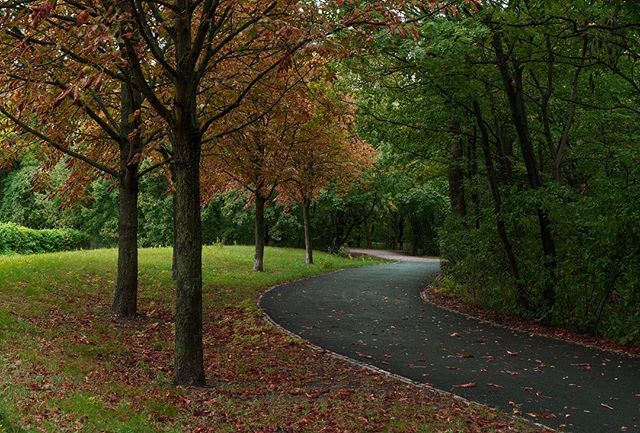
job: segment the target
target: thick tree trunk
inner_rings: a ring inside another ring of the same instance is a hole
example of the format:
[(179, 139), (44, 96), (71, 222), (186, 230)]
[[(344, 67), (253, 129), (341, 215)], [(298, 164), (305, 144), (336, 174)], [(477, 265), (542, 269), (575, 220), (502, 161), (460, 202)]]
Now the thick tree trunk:
[[(175, 281), (177, 278), (177, 263), (176, 246), (177, 222), (176, 224), (177, 218), (176, 214), (177, 206), (175, 192), (175, 190), (172, 199), (172, 279)], [(176, 181), (174, 164), (172, 162), (170, 165), (171, 177), (174, 186)]]
[(264, 213), (266, 200), (260, 193), (256, 193), (255, 200), (255, 250), (253, 270), (257, 272), (263, 272), (264, 270), (265, 230), (265, 226)]
[(175, 255), (176, 277), (177, 290), (175, 352), (174, 383), (178, 385), (204, 385), (205, 380), (203, 360), (202, 325), (202, 247), (199, 174), (200, 144), (199, 138), (180, 130), (176, 132), (175, 159)]
[(119, 246), (117, 283), (116, 290), (112, 307), (112, 311), (122, 317), (131, 317), (136, 315), (137, 311), (138, 256), (137, 234), (138, 230), (137, 208), (138, 202), (138, 167), (135, 165), (121, 170), (119, 188)]
[(139, 164), (136, 159), (136, 155), (142, 148), (140, 137), (140, 119), (133, 114), (140, 108), (142, 97), (129, 86), (123, 83), (121, 87), (120, 100), (120, 132), (121, 140), (120, 144), (119, 195), (118, 222), (119, 238), (118, 271), (116, 288), (112, 307), (112, 311), (122, 317), (131, 317), (137, 314), (138, 264), (138, 251), (137, 247), (138, 221), (137, 209), (138, 205), (139, 185), (138, 173), (139, 169)]
[[(174, 381), (175, 385), (200, 386), (205, 384), (205, 378), (203, 357), (202, 304), (202, 238), (200, 196), (200, 178), (201, 136), (196, 116), (197, 110), (195, 104), (196, 90), (192, 87), (194, 80), (188, 73), (188, 67), (176, 84), (175, 109), (174, 107), (175, 123), (171, 134), (174, 156), (175, 196), (174, 222), (175, 226), (174, 240), (175, 270), (177, 290), (175, 337), (175, 352)], [(189, 31), (187, 26), (184, 31)]]
[(303, 223), (304, 228), (305, 250), (305, 262), (308, 264), (313, 264), (313, 252), (311, 235), (310, 220), (310, 201), (308, 198), (304, 198), (302, 205)]
[(450, 163), (448, 179), (449, 187), (449, 194), (451, 205), (453, 215), (459, 218), (463, 218), (466, 214), (467, 209), (464, 188), (464, 166), (463, 162), (464, 154), (464, 146), (460, 136), (460, 126), (458, 122), (455, 122), (450, 125), (449, 129), (452, 135), (450, 149)]

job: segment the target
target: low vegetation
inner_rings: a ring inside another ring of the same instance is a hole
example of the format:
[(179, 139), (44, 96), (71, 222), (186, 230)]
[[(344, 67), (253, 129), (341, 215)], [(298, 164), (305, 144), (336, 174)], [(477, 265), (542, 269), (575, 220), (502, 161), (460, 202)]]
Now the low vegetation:
[(82, 232), (71, 229), (47, 229), (37, 230), (17, 225), (13, 223), (0, 223), (0, 254), (10, 254), (15, 253), (22, 254), (45, 253), (74, 250), (86, 245), (87, 241), (87, 237)]

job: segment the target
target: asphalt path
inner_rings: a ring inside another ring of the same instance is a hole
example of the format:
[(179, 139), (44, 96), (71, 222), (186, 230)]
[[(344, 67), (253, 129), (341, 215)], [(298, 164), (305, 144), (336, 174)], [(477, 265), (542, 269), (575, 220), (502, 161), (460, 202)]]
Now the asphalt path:
[(354, 253), (375, 255), (400, 262), (346, 270), (279, 286), (263, 296), (260, 306), (277, 324), (317, 345), (331, 351), (405, 377), (489, 406), (516, 413), (535, 422), (568, 432), (589, 433), (640, 432), (640, 360), (543, 337), (533, 336), (484, 323), (425, 303), (419, 294), (438, 273), (440, 268), (438, 259), (407, 258), (394, 253), (359, 250)]

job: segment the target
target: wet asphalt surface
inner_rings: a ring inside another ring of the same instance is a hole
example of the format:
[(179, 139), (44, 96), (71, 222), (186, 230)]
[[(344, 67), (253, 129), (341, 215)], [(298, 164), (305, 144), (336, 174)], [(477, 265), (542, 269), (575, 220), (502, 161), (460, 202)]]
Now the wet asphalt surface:
[(411, 261), (346, 270), (280, 286), (266, 294), (261, 301), (262, 308), (278, 324), (323, 348), (411, 379), (511, 413), (516, 411), (525, 418), (566, 432), (585, 433), (640, 432), (640, 360), (542, 337), (538, 337), (493, 326), (427, 304), (420, 297), (420, 292), (439, 273), (439, 262), (435, 260)]

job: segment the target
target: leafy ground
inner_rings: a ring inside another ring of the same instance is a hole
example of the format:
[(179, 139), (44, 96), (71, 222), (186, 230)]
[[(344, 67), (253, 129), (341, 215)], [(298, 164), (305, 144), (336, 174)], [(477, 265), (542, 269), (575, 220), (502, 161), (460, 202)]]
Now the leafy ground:
[(363, 370), (312, 349), (266, 323), (255, 301), (264, 289), (279, 282), (368, 263), (362, 259), (349, 260), (319, 253), (316, 266), (305, 266), (301, 250), (267, 249), (267, 273), (251, 273), (252, 250), (247, 247), (208, 247), (204, 254), (205, 314), (205, 357), (209, 387), (200, 389), (177, 389), (170, 386), (172, 355), (173, 285), (170, 277), (171, 253), (168, 249), (141, 250), (141, 317), (132, 321), (117, 320), (108, 311), (115, 274), (116, 250), (107, 250), (28, 256), (0, 257), (0, 433), (51, 432), (247, 432), (280, 433), (307, 432), (491, 432), (528, 431), (532, 429), (488, 408), (464, 403)]

